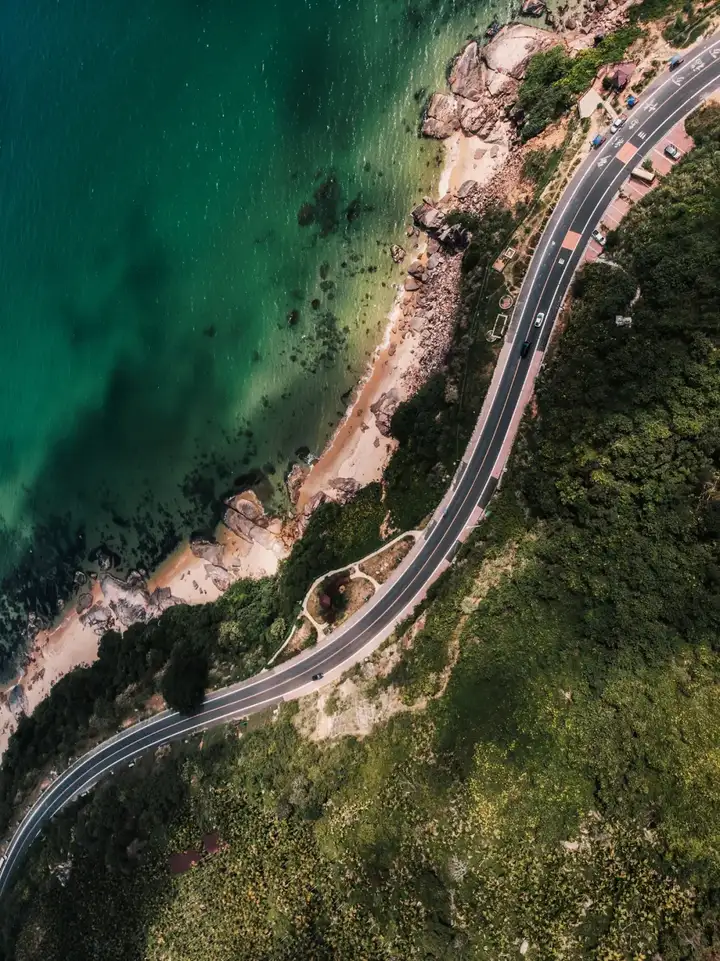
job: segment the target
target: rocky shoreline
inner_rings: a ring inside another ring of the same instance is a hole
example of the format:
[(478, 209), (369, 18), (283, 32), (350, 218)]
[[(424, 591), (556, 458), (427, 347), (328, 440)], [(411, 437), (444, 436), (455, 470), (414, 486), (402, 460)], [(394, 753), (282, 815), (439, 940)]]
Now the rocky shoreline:
[[(390, 245), (388, 254), (398, 266), (409, 265), (399, 287), (385, 336), (344, 417), (320, 458), (311, 467), (296, 463), (286, 481), (295, 514), (285, 519), (268, 517), (252, 490), (228, 497), (223, 503), (220, 528), (213, 534), (196, 535), (151, 578), (136, 570), (123, 579), (109, 570), (100, 570), (92, 582), (78, 585), (74, 609), (55, 630), (39, 632), (29, 652), (21, 678), (0, 695), (0, 751), (4, 746), (19, 714), (33, 707), (64, 671), (94, 658), (99, 636), (109, 629), (120, 630), (155, 617), (174, 604), (212, 601), (240, 577), (272, 574), (306, 528), (313, 511), (324, 501), (344, 502), (368, 481), (379, 479), (394, 447), (389, 425), (394, 411), (444, 365), (457, 314), (462, 252), (469, 238), (463, 228), (445, 221), (450, 210), (479, 214), (491, 203), (516, 201), (522, 189), (523, 149), (512, 109), (530, 57), (559, 43), (575, 50), (592, 45), (594, 31), (611, 29), (624, 20), (630, 3), (619, 4), (612, 0), (586, 0), (582, 16), (567, 16), (555, 32), (517, 23), (496, 30), (487, 45), (471, 39), (455, 58), (448, 75), (448, 90), (431, 94), (422, 119), (422, 134), (446, 142), (447, 157), (437, 202), (428, 197), (413, 210), (404, 241)], [(63, 672), (52, 660), (52, 649), (77, 652), (77, 657), (62, 655)]]

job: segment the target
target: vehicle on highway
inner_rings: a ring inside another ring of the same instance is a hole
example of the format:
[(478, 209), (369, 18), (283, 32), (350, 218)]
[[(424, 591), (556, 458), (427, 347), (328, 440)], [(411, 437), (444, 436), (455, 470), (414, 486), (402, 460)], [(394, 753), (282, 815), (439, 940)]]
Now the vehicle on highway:
[(592, 238), (598, 243), (602, 246), (605, 246), (607, 240), (606, 235), (601, 232), (597, 227), (596, 229), (592, 231)]
[(671, 58), (669, 62), (669, 66), (670, 72), (674, 70), (678, 67), (684, 62), (684, 58), (676, 55)]
[(535, 320), (534, 325), (536, 328), (541, 327), (544, 320), (545, 316), (544, 312), (539, 312)]
[(520, 354), (522, 358), (526, 357), (530, 350), (531, 346), (531, 342), (527, 340), (522, 343)]
[(630, 95), (626, 101), (626, 106), (631, 109), (638, 103), (638, 99), (635, 95)]
[(615, 119), (611, 125), (610, 130), (613, 134), (617, 132), (625, 123), (627, 118), (624, 116), (620, 116)]
[(679, 149), (676, 145), (672, 143), (668, 143), (664, 148), (664, 153), (673, 160), (677, 159), (680, 155)]
[(321, 672), (318, 673), (313, 675), (312, 678), (313, 681), (318, 681), (324, 678), (324, 674)]
[(592, 139), (591, 144), (594, 149), (598, 149), (606, 141), (606, 137), (600, 134), (598, 134)]
[(656, 172), (653, 170), (648, 170), (640, 166), (636, 166), (631, 172), (631, 176), (643, 181), (649, 184), (653, 183), (656, 177)]

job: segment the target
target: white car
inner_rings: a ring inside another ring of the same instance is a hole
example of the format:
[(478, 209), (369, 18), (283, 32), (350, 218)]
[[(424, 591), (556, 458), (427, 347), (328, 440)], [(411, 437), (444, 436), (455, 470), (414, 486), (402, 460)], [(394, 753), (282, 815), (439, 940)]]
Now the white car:
[(541, 327), (545, 318), (544, 311), (537, 314), (534, 324), (534, 326), (537, 328)]
[(680, 154), (679, 148), (673, 143), (668, 143), (664, 149), (664, 153), (672, 159), (674, 160), (678, 158)]
[(625, 124), (627, 117), (622, 116), (615, 119), (612, 124), (610, 128), (611, 133), (615, 133)]
[(605, 246), (607, 237), (598, 229), (594, 229), (592, 233), (592, 238), (598, 243), (602, 246)]

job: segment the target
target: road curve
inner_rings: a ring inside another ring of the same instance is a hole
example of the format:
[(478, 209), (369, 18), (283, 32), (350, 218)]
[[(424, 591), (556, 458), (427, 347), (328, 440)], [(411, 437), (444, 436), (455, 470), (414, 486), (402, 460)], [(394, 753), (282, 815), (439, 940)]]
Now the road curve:
[[(720, 34), (693, 47), (680, 68), (659, 78), (645, 91), (624, 127), (585, 160), (569, 183), (548, 222), (525, 277), (488, 396), (470, 444), (447, 493), (424, 534), (391, 579), (346, 624), (316, 646), (272, 670), (208, 696), (202, 711), (191, 718), (167, 711), (123, 731), (80, 758), (50, 786), (29, 811), (11, 839), (0, 872), (0, 895), (27, 849), (48, 819), (103, 777), (148, 750), (204, 729), (296, 698), (318, 687), (311, 676), (322, 671), (326, 680), (335, 678), (378, 646), (419, 601), (435, 576), (451, 561), (465, 532), (493, 495), (518, 418), (545, 351), (556, 315), (592, 233), (608, 204), (633, 167), (681, 119), (692, 110), (720, 84)], [(521, 357), (521, 346), (526, 339), (532, 345), (527, 357)], [(541, 311), (545, 317), (539, 329), (533, 323)]]

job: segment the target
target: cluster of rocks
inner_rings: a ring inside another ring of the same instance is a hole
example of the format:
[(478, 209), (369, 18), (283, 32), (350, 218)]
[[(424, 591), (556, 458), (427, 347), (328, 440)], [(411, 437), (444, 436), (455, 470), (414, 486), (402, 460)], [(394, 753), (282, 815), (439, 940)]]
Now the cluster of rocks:
[[(306, 503), (302, 509), (286, 522), (283, 528), (284, 537), (291, 543), (304, 535), (312, 515), (322, 504), (330, 502), (345, 504), (355, 496), (362, 486), (359, 482), (352, 478), (337, 477), (329, 481), (325, 488), (317, 493)], [(293, 503), (297, 503), (300, 485), (295, 484), (291, 487), (288, 482), (288, 489)], [(292, 471), (288, 479), (292, 476)]]
[(528, 62), (533, 55), (558, 43), (559, 39), (543, 29), (515, 24), (500, 30), (488, 44), (481, 48), (476, 41), (470, 41), (454, 62), (449, 75), (450, 93), (434, 93), (427, 106), (422, 129), (426, 136), (444, 139), (461, 129), (466, 134), (487, 138), (503, 118), (505, 109), (515, 102), (520, 82), (524, 77)]
[(572, 9), (568, 3), (559, 5), (555, 13), (549, 9), (545, 11), (545, 22), (552, 29), (565, 33), (577, 32), (586, 36), (591, 34), (600, 39), (607, 33), (617, 28), (618, 24), (624, 20), (628, 9), (636, 0), (624, 0), (620, 3), (615, 0), (584, 0)]
[(146, 579), (140, 572), (134, 571), (124, 580), (110, 573), (103, 573), (97, 578), (103, 597), (102, 601), (92, 603), (92, 594), (82, 593), (78, 597), (77, 608), (80, 613), (80, 621), (93, 629), (96, 634), (100, 635), (113, 628), (122, 630), (137, 622), (146, 622), (157, 617), (164, 611), (170, 607), (184, 602), (173, 596), (169, 588), (157, 588), (152, 592), (148, 591)]
[(435, 373), (442, 367), (450, 345), (458, 302), (461, 256), (454, 247), (444, 247), (436, 236), (430, 235), (427, 240), (427, 248), (410, 266), (399, 305), (401, 316), (398, 326), (401, 333), (415, 338), (415, 363), (404, 375), (398, 391), (393, 390), (384, 395), (371, 408), (381, 433), (389, 437), (392, 415), (403, 397), (412, 395)]

